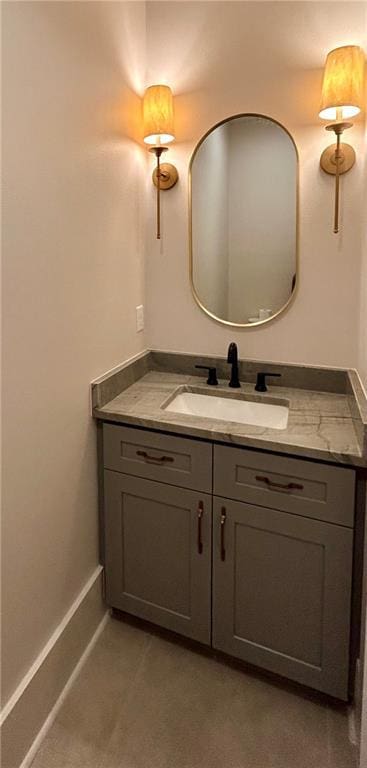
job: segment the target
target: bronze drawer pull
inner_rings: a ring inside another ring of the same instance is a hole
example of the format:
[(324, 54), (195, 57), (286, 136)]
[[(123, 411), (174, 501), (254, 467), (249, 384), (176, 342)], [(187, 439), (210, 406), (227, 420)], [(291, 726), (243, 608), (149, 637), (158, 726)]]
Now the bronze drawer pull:
[(221, 560), (225, 562), (225, 531), (226, 515), (226, 511), (225, 507), (222, 507), (221, 511), (220, 526), (220, 540), (221, 556)]
[(148, 463), (161, 464), (168, 463), (172, 463), (174, 462), (174, 458), (167, 456), (164, 455), (160, 457), (151, 456), (145, 451), (137, 450), (136, 455), (141, 457)]
[(202, 501), (199, 501), (197, 513), (198, 523), (198, 531), (197, 529), (198, 536), (197, 540), (198, 552), (200, 554), (202, 554), (203, 550), (202, 535), (202, 520), (204, 512), (204, 505)]
[(283, 490), (303, 490), (305, 486), (292, 482), (287, 484), (283, 484), (277, 483), (264, 476), (256, 476), (255, 479), (260, 482), (264, 482), (267, 486)]

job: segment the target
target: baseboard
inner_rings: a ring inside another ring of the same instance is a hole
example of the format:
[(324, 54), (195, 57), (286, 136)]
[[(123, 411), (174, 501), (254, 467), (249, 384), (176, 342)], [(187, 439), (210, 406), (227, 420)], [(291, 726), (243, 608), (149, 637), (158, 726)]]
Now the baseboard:
[(350, 742), (353, 746), (357, 748), (359, 743), (359, 739), (357, 733), (356, 712), (353, 704), (349, 707), (348, 714), (348, 737)]
[(43, 725), (37, 735), (29, 750), (21, 764), (20, 768), (29, 768), (47, 733), (54, 721), (71, 688), (79, 674), (93, 648), (104, 629), (110, 617), (109, 611), (106, 611), (102, 619), (89, 643), (74, 669), (65, 686)]
[(104, 626), (108, 616), (102, 600), (102, 567), (99, 565), (79, 594), (77, 598), (2, 711), (1, 742), (1, 768), (28, 768), (46, 733), (53, 721), (69, 690)]
[(353, 700), (349, 712), (349, 737), (352, 743), (356, 746), (360, 744), (361, 730), (361, 714), (363, 693), (362, 688), (362, 671), (360, 658), (357, 658), (355, 664), (354, 691)]

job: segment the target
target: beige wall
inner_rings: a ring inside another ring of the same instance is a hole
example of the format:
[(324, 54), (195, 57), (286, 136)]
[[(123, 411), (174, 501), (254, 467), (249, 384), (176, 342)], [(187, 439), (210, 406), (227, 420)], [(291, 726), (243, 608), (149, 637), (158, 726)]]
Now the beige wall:
[(3, 270), (3, 441), (5, 485), (3, 491), (3, 653), (5, 662), (2, 684), (4, 700), (8, 698), (98, 563), (95, 429), (89, 411), (89, 381), (144, 348), (144, 337), (135, 331), (135, 306), (143, 301), (143, 211), (142, 194), (145, 153), (134, 141), (141, 107), (135, 93), (144, 86), (145, 3), (5, 2), (3, 6), (3, 163), (4, 187)]
[[(358, 370), (367, 393), (367, 130), (365, 136), (364, 165), (364, 203), (362, 221), (362, 253), (361, 276), (361, 293), (359, 339), (359, 349)], [(363, 608), (362, 619), (364, 623), (362, 627), (362, 643), (361, 654), (363, 681), (362, 719), (361, 724), (361, 743), (360, 768), (367, 766), (367, 536), (365, 542), (365, 552), (363, 604)], [(367, 495), (366, 500), (365, 529), (367, 532)], [(366, 12), (366, 24), (365, 26), (367, 38), (367, 9)], [(356, 703), (359, 707), (360, 702)]]
[[(253, 358), (331, 365), (356, 365), (360, 271), (360, 232), (362, 168), (359, 162), (342, 182), (342, 233), (336, 237), (332, 231), (333, 199), (333, 180), (319, 170), (319, 156), (331, 140), (318, 116), (322, 71), (326, 54), (331, 48), (349, 42), (358, 43), (363, 41), (364, 3), (352, 2), (215, 2), (148, 2), (147, 7), (147, 82), (169, 81), (176, 95), (177, 139), (167, 159), (178, 164), (180, 183), (165, 195), (163, 202), (163, 237), (161, 245), (154, 240), (153, 199), (149, 193), (147, 236), (148, 346), (206, 353), (224, 353), (230, 340), (237, 341), (241, 355)], [(265, 113), (282, 122), (293, 135), (300, 153), (300, 277), (298, 294), (289, 311), (278, 320), (263, 327), (237, 331), (216, 323), (204, 315), (192, 298), (188, 277), (187, 192), (187, 166), (195, 144), (209, 127), (229, 115), (247, 111)], [(347, 134), (359, 154), (363, 131), (359, 122)]]
[[(360, 43), (363, 32), (363, 3), (148, 2), (148, 84), (164, 80), (172, 85), (177, 96), (177, 141), (166, 159), (177, 163), (181, 182), (163, 197), (163, 240), (158, 244), (154, 237), (154, 190), (145, 172), (146, 152), (138, 145), (140, 104), (136, 96), (144, 87), (145, 2), (4, 2), (3, 7), (3, 168), (4, 182), (3, 289), (4, 321), (3, 360), (4, 540), (3, 653), (6, 660), (2, 689), (6, 701), (96, 566), (97, 555), (95, 432), (89, 413), (89, 380), (146, 347), (144, 335), (135, 332), (135, 306), (143, 302), (144, 187), (148, 187), (147, 269), (149, 345), (162, 348), (221, 353), (234, 338), (243, 356), (338, 365), (359, 365), (367, 381), (366, 306), (360, 284), (360, 233), (362, 165), (358, 163), (342, 184), (342, 234), (336, 238), (332, 232), (333, 181), (318, 170), (319, 153), (330, 141), (317, 117), (323, 58), (331, 47), (348, 42)], [(265, 112), (286, 125), (299, 146), (301, 173), (300, 289), (294, 305), (282, 319), (264, 328), (235, 332), (206, 318), (192, 300), (188, 278), (187, 217), (187, 165), (196, 142), (211, 125), (230, 114), (246, 111)], [(347, 135), (358, 151), (363, 139), (358, 124)]]
[(364, 186), (362, 204), (362, 215), (361, 219), (362, 235), (362, 243), (360, 287), (360, 306), (359, 329), (359, 343), (358, 366), (360, 375), (365, 388), (367, 392), (367, 131), (366, 129), (364, 140), (364, 161), (363, 165), (364, 171)]

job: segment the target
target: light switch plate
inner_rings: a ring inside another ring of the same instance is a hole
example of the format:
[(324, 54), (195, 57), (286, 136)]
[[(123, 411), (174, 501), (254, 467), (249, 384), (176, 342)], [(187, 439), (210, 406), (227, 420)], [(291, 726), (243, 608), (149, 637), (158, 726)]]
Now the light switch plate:
[(144, 330), (144, 305), (140, 305), (136, 307), (136, 328), (137, 332), (140, 332)]

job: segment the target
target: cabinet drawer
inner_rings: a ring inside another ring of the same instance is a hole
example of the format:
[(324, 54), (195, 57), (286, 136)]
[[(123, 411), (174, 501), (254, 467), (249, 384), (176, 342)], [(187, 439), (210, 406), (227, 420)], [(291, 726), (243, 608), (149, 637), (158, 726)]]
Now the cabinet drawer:
[(350, 527), (354, 526), (354, 500), (355, 474), (354, 470), (336, 467), (269, 454), (265, 454), (224, 446), (214, 446), (214, 494), (241, 501)]
[(104, 455), (104, 468), (186, 488), (208, 492), (212, 491), (212, 444), (200, 443), (192, 440), (120, 426), (104, 424), (103, 429)]

